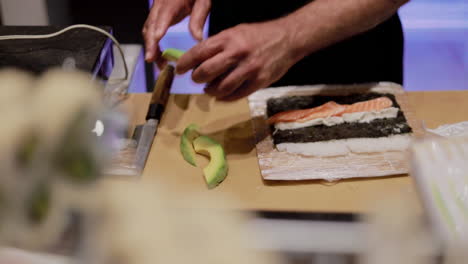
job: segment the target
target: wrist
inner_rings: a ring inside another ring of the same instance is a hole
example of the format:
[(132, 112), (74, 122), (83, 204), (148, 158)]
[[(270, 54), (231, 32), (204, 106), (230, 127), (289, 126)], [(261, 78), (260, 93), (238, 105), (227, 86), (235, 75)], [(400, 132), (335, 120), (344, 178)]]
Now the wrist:
[(287, 16), (278, 19), (277, 23), (277, 27), (281, 28), (285, 33), (285, 40), (287, 51), (290, 57), (295, 63), (302, 59), (311, 53), (311, 47), (307, 43), (307, 35), (306, 31), (310, 29), (308, 29), (303, 27), (303, 23), (301, 23), (299, 18), (293, 13)]
[(266, 34), (270, 36), (270, 39), (278, 43), (281, 43), (277, 50), (282, 58), (281, 59), (284, 63), (292, 65), (296, 63), (304, 57), (299, 50), (297, 44), (295, 41), (296, 37), (294, 33), (292, 35), (292, 29), (289, 21), (288, 21), (283, 18), (272, 20), (264, 23), (265, 26), (268, 25), (267, 27), (270, 32)]

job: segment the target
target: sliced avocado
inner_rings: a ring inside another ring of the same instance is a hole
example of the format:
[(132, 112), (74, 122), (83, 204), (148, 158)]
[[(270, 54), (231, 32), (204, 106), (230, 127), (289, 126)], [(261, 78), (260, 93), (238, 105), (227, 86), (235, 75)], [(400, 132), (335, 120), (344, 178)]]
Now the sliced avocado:
[(181, 137), (180, 146), (180, 152), (181, 152), (184, 159), (189, 163), (194, 166), (197, 166), (195, 158), (195, 152), (193, 148), (193, 143), (194, 139), (200, 136), (200, 133), (198, 131), (199, 127), (195, 124), (190, 124), (190, 125), (186, 127)]
[(193, 145), (196, 152), (210, 157), (210, 161), (208, 165), (203, 169), (204, 174), (207, 184), (210, 189), (216, 187), (219, 183), (223, 181), (227, 175), (228, 169), (228, 165), (226, 160), (225, 153), (223, 147), (219, 143), (212, 139), (206, 136), (199, 136), (193, 141)]
[(164, 52), (162, 53), (162, 57), (165, 59), (169, 61), (176, 61), (186, 52), (184, 51), (172, 48), (171, 48), (164, 50)]

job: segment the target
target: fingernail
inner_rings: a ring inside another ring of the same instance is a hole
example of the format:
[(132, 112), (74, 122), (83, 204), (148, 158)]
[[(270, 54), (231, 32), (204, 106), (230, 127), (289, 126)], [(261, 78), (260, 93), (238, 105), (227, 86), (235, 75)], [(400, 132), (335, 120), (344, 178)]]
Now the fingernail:
[(201, 41), (202, 39), (202, 35), (199, 30), (194, 33), (194, 37), (197, 41)]
[(152, 54), (149, 52), (148, 51), (145, 55), (145, 59), (146, 61), (150, 60)]

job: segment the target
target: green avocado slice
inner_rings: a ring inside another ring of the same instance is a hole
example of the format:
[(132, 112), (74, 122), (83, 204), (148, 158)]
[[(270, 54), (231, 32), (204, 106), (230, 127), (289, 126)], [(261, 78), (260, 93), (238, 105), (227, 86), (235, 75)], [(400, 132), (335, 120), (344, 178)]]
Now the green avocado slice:
[(196, 124), (190, 124), (190, 125), (186, 127), (181, 137), (180, 146), (180, 151), (184, 159), (189, 163), (194, 166), (197, 166), (195, 158), (195, 152), (193, 148), (193, 143), (194, 139), (200, 136), (200, 133), (198, 132), (199, 128)]
[(170, 48), (163, 51), (162, 56), (163, 58), (169, 61), (176, 61), (186, 52), (184, 51), (172, 48)]
[(200, 154), (205, 155), (210, 157), (210, 162), (203, 170), (205, 178), (207, 184), (210, 189), (215, 187), (226, 178), (228, 171), (228, 165), (226, 160), (225, 153), (223, 147), (219, 143), (212, 139), (206, 136), (198, 136), (193, 142), (193, 146), (196, 152)]

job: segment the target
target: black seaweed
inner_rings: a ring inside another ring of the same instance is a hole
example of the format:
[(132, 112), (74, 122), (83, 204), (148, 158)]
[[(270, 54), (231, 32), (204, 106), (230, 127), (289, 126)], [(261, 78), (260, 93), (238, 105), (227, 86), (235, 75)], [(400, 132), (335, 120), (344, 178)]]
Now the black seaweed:
[[(316, 142), (336, 139), (359, 138), (371, 138), (386, 137), (391, 135), (411, 133), (412, 129), (408, 124), (403, 112), (400, 110), (396, 118), (377, 119), (367, 123), (345, 123), (333, 126), (320, 125), (288, 130), (275, 130), (274, 126), (271, 126), (271, 131), (275, 131), (273, 135), (274, 144), (278, 144), (286, 142), (293, 143)], [(325, 96), (321, 95), (309, 96), (295, 96), (278, 98), (274, 98), (267, 101), (267, 112), (269, 117), (277, 113), (290, 110), (313, 108), (321, 105), (330, 101), (334, 101), (340, 104), (347, 104), (374, 99), (380, 97), (385, 96), (393, 101), (393, 106), (400, 109), (400, 105), (398, 104), (393, 94), (365, 93), (363, 94), (353, 94), (346, 96)]]
[(413, 129), (411, 129), (402, 115), (401, 115), (396, 118), (386, 119), (378, 119), (374, 120), (369, 123), (345, 123), (333, 126), (329, 126), (321, 125), (295, 129), (287, 130), (278, 130), (272, 134), (275, 145), (286, 142), (293, 143), (316, 142), (338, 139), (359, 138), (371, 138), (386, 137), (392, 135), (411, 133)]

